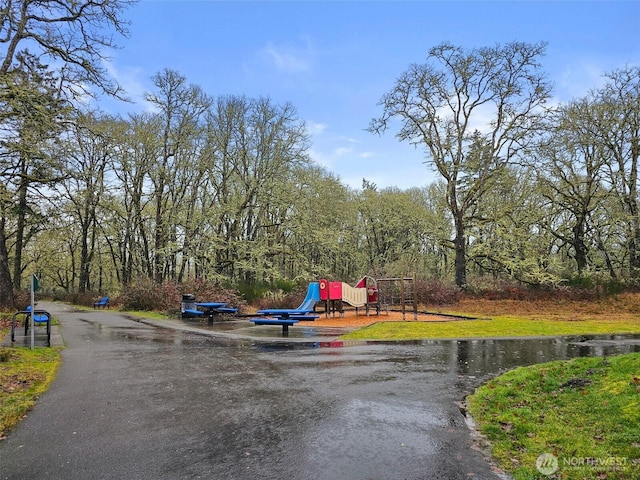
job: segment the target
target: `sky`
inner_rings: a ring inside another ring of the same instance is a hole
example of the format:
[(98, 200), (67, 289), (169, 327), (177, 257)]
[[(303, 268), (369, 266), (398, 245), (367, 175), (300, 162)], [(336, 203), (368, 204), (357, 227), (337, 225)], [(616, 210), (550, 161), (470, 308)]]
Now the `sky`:
[(363, 178), (381, 188), (396, 187), (403, 189), (428, 185), (439, 178), (425, 162), (424, 152), (398, 140), (393, 129), (380, 136), (366, 131), (371, 119), (381, 116), (380, 98), (394, 87), (396, 79), (413, 64), (425, 62), (429, 49), (444, 42), (470, 49), (512, 42), (549, 43), (540, 63), (554, 85), (553, 102), (565, 102), (584, 96), (604, 83), (603, 74), (625, 66), (640, 65), (640, 1), (344, 1), (274, 1), (142, 0), (122, 13), (130, 23), (130, 37), (116, 40), (120, 48), (111, 52), (107, 67), (135, 103), (127, 105), (103, 98), (98, 106), (108, 113), (137, 113), (151, 109), (144, 101), (144, 92), (154, 91), (152, 77), (165, 69), (175, 70), (213, 97), (236, 95), (251, 98), (267, 97), (275, 104), (292, 103), (311, 134), (311, 158), (353, 188), (361, 189)]

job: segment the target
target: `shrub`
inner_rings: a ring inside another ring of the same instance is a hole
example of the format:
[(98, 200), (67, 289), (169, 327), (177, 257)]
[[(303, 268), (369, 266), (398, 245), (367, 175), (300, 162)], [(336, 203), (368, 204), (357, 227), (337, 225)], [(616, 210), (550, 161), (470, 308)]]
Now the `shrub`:
[(237, 288), (239, 293), (248, 303), (253, 304), (257, 300), (262, 298), (270, 289), (265, 285), (261, 285), (246, 283), (240, 283)]
[(417, 301), (419, 305), (445, 305), (455, 303), (459, 298), (461, 292), (457, 286), (449, 283), (444, 283), (438, 279), (433, 278), (426, 280), (415, 280), (415, 286)]
[(277, 308), (285, 308), (294, 309), (300, 306), (306, 295), (308, 285), (292, 288), (288, 293), (279, 289), (278, 290), (265, 292), (264, 295), (253, 303), (258, 309)]
[(9, 330), (11, 325), (11, 318), (12, 320), (11, 314), (7, 313), (0, 312), (0, 335)]
[(246, 303), (243, 299), (239, 292), (233, 289), (227, 288), (217, 283), (212, 282), (208, 282), (202, 279), (191, 279), (177, 286), (180, 294), (180, 300), (178, 303), (178, 309), (181, 299), (181, 295), (189, 293), (196, 296), (197, 301), (213, 301), (224, 302), (233, 307), (238, 308), (242, 311), (246, 307)]
[[(92, 307), (94, 302), (103, 296), (96, 292), (90, 291), (85, 291), (87, 292), (69, 294), (65, 295), (63, 299), (66, 302), (71, 303), (77, 305), (81, 305), (85, 306)], [(113, 301), (109, 300), (112, 307), (113, 305)]]
[(297, 286), (296, 282), (288, 280), (280, 279), (271, 284), (263, 282), (259, 283), (254, 283), (242, 282), (237, 287), (238, 291), (247, 302), (251, 304), (261, 303), (270, 296), (275, 295), (280, 295), (285, 296), (290, 293), (294, 293)]
[(181, 300), (181, 294), (176, 284), (168, 282), (158, 284), (147, 278), (141, 277), (131, 283), (124, 288), (119, 300), (125, 310), (158, 311), (162, 311), (167, 310), (179, 308)]
[(217, 284), (200, 279), (191, 279), (181, 284), (169, 281), (158, 284), (147, 278), (141, 278), (124, 288), (119, 300), (125, 310), (158, 311), (165, 311), (172, 314), (180, 311), (183, 294), (194, 294), (197, 301), (220, 301), (241, 309), (245, 306), (245, 302), (235, 291), (225, 288)]
[(14, 304), (17, 310), (25, 310), (27, 306), (31, 304), (31, 295), (29, 291), (23, 290), (14, 291)]
[(7, 348), (4, 348), (0, 347), (0, 362), (7, 362), (10, 360), (11, 356), (11, 349)]

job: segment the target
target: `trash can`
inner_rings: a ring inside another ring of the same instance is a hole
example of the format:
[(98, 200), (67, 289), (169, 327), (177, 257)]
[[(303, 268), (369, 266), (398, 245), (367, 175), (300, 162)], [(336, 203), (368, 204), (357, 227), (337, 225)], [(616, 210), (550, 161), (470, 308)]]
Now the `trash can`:
[(182, 317), (185, 318), (191, 316), (185, 312), (189, 310), (196, 310), (195, 299), (195, 295), (191, 294), (183, 294), (182, 297), (181, 309)]

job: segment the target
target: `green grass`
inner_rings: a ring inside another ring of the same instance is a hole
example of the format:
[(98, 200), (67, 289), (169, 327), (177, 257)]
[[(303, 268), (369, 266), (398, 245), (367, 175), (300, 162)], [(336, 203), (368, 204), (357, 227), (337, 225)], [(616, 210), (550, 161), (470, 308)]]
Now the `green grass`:
[[(493, 456), (501, 468), (513, 475), (516, 480), (548, 478), (553, 479), (640, 479), (640, 352), (609, 358), (582, 358), (518, 368), (488, 382), (467, 398), (468, 408), (480, 431), (491, 443)], [(536, 459), (545, 452), (557, 457), (558, 469), (553, 475), (542, 476), (536, 466)]]
[(159, 320), (164, 320), (172, 318), (175, 318), (165, 312), (151, 311), (131, 311), (129, 310), (125, 312), (128, 315), (141, 318), (145, 318)]
[(585, 334), (628, 334), (633, 333), (640, 334), (640, 322), (636, 319), (612, 320), (601, 320), (589, 319), (576, 321), (560, 320), (529, 319), (512, 316), (502, 316), (492, 319), (466, 320), (443, 322), (380, 322), (357, 330), (342, 336), (340, 340), (405, 340), (439, 338), (512, 337), (576, 335)]
[(48, 387), (54, 377), (60, 362), (60, 348), (52, 348), (44, 347), (32, 349), (18, 347), (16, 348), (0, 348), (0, 439), (4, 438), (7, 434), (34, 406), (38, 398)]

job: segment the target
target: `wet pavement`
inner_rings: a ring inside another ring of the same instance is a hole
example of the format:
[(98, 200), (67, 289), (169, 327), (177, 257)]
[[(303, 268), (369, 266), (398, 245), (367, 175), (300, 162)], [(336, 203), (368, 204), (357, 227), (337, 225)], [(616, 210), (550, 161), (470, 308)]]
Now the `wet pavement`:
[(640, 350), (640, 337), (573, 337), (560, 339), (439, 341), (400, 343), (337, 343), (334, 331), (296, 331), (293, 339), (283, 339), (271, 329), (242, 331), (245, 327), (220, 326), (213, 338), (204, 326), (175, 321), (169, 329), (135, 321), (112, 311), (75, 312), (63, 305), (39, 303), (59, 320), (66, 347), (62, 352), (62, 364), (54, 382), (25, 420), (0, 445), (0, 479), (9, 479), (289, 479), (293, 480), (490, 479), (505, 478), (491, 466), (468, 426), (459, 406), (465, 395), (489, 377), (516, 366), (586, 355), (611, 355)]

